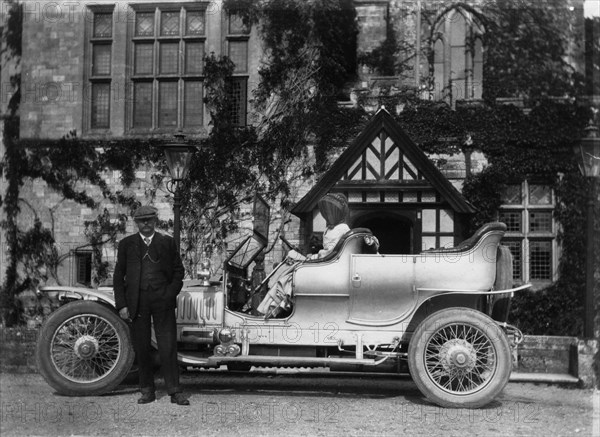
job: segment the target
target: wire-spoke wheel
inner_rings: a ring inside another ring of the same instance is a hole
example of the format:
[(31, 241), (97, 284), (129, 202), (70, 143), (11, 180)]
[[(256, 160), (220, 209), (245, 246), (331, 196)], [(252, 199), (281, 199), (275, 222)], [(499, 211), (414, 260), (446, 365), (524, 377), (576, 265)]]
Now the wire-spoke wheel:
[(129, 337), (129, 329), (123, 320), (111, 309), (99, 303), (86, 301), (76, 301), (61, 307), (49, 317), (42, 327), (41, 334), (38, 340), (36, 355), (39, 370), (48, 383), (60, 393), (67, 395), (98, 395), (112, 390), (124, 379), (131, 367), (134, 357)]
[(475, 310), (467, 308), (451, 308), (439, 311), (426, 318), (419, 326), (412, 337), (409, 347), (409, 366), (413, 379), (423, 394), (432, 401), (442, 406), (475, 408), (483, 406), (495, 398), (508, 382), (511, 370), (511, 356), (510, 347), (505, 334), (491, 318)]

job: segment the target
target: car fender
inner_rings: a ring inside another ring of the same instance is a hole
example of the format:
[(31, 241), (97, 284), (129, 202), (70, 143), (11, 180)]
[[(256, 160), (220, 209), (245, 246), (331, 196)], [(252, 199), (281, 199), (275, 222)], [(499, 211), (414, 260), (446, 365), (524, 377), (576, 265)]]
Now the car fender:
[[(474, 296), (495, 296), (512, 298), (515, 292), (521, 291), (529, 288), (533, 285), (529, 283), (514, 288), (499, 290), (476, 290), (440, 289), (418, 288), (416, 289), (418, 297), (415, 307), (409, 318), (413, 319), (417, 314), (426, 315), (430, 313), (428, 312), (423, 313), (422, 310), (431, 311), (432, 309), (425, 306), (434, 299), (447, 296), (456, 296), (456, 298)], [(450, 306), (459, 306), (459, 304), (457, 303)], [(438, 307), (434, 307), (433, 310), (439, 309), (439, 304)], [(415, 320), (418, 324), (419, 319)]]
[(83, 287), (65, 286), (42, 286), (37, 291), (38, 295), (45, 295), (51, 300), (61, 302), (75, 300), (88, 300), (103, 303), (115, 308), (115, 298), (111, 287), (102, 287), (95, 289)]

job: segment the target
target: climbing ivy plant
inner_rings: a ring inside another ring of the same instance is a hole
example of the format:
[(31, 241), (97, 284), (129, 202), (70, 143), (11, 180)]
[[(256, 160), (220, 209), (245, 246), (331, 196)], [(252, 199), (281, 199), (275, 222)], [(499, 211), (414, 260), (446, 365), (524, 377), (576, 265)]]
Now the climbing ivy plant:
[[(7, 191), (3, 199), (5, 219), (2, 223), (7, 239), (9, 263), (0, 295), (2, 308), (9, 311), (13, 308), (13, 297), (26, 287), (36, 286), (51, 277), (60, 283), (60, 279), (56, 273), (59, 266), (70, 254), (59, 254), (52, 225), (45, 227), (37, 215), (31, 228), (24, 230), (19, 222), (19, 216), (27, 202), (18, 195), (25, 181), (41, 180), (66, 199), (96, 211), (104, 202), (119, 205), (127, 211), (140, 205), (135, 195), (116, 190), (105, 181), (104, 176), (108, 170), (118, 170), (121, 174), (121, 184), (125, 189), (135, 181), (134, 171), (140, 164), (160, 168), (164, 163), (156, 150), (162, 142), (151, 140), (123, 140), (111, 142), (79, 139), (72, 133), (59, 140), (18, 140), (14, 134), (18, 121), (15, 117), (14, 123), (5, 124), (5, 155), (2, 164), (3, 173), (7, 180)], [(107, 266), (101, 255), (102, 246), (110, 242), (114, 243), (118, 234), (124, 230), (126, 217), (120, 213), (115, 221), (104, 210), (97, 218), (84, 224), (88, 242), (79, 248), (90, 247), (95, 254), (95, 283), (100, 283), (107, 279)], [(61, 201), (55, 207), (48, 209), (52, 221)], [(10, 319), (10, 313), (3, 316)]]
[(488, 105), (484, 104), (459, 106), (452, 110), (447, 104), (408, 100), (404, 111), (397, 116), (399, 122), (424, 151), (433, 154), (451, 154), (479, 150), (485, 154), (489, 164), (480, 172), (469, 175), (464, 182), (463, 194), (478, 210), (471, 218), (466, 234), (471, 233), (484, 223), (496, 220), (504, 191), (508, 184), (520, 183), (527, 179), (541, 180), (553, 189), (557, 200), (554, 216), (559, 226), (558, 241), (562, 247), (557, 281), (542, 290), (519, 292), (514, 299), (510, 321), (529, 334), (564, 335), (579, 335), (581, 331), (581, 318), (585, 273), (581, 255), (585, 249), (584, 232), (585, 195), (588, 184), (576, 168), (572, 147), (580, 138), (593, 114), (589, 108), (574, 101), (540, 98), (529, 112), (511, 105)]

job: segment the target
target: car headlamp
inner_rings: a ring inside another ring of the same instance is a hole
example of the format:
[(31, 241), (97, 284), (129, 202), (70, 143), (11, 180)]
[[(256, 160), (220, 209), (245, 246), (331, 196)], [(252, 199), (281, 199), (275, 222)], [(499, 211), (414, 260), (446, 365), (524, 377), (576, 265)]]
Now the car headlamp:
[(219, 331), (219, 332), (218, 336), (219, 340), (222, 344), (227, 344), (232, 342), (234, 338), (234, 334), (232, 330), (229, 328), (224, 328)]

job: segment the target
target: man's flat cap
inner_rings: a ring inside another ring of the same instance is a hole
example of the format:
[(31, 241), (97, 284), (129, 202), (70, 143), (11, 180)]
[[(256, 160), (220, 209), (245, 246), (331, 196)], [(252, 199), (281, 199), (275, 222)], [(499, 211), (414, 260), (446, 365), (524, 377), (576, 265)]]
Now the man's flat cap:
[(157, 218), (158, 216), (158, 212), (157, 208), (154, 207), (149, 205), (144, 205), (135, 210), (132, 216), (134, 220), (146, 219), (153, 218)]

